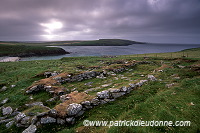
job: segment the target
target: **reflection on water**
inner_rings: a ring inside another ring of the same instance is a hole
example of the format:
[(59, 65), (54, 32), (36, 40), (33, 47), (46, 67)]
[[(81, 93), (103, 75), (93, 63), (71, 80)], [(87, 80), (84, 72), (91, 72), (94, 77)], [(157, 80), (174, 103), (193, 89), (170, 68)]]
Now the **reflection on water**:
[(63, 57), (71, 57), (90, 56), (94, 56), (113, 55), (128, 55), (135, 54), (154, 53), (173, 52), (179, 51), (184, 49), (200, 47), (200, 45), (194, 44), (193, 45), (187, 44), (132, 44), (134, 45), (124, 46), (58, 46), (60, 47), (67, 51), (71, 53), (71, 54), (62, 55), (58, 56), (52, 56), (34, 57), (30, 57), (22, 58), (23, 61), (34, 60), (44, 60), (59, 59)]

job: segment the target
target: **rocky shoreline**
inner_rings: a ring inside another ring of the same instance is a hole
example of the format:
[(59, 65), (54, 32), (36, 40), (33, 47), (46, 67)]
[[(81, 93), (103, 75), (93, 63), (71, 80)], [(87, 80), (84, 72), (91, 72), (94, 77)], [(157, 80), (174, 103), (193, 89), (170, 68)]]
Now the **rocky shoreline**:
[(8, 55), (6, 56), (19, 57), (25, 57), (40, 56), (44, 56), (57, 55), (70, 54), (69, 52), (65, 51), (66, 50), (59, 48), (61, 49), (57, 49), (52, 51), (53, 50), (49, 51), (48, 50), (44, 51), (35, 51), (27, 53), (23, 53), (15, 54)]
[(54, 56), (59, 55), (70, 54), (70, 53), (61, 48), (59, 49), (58, 49), (51, 51), (45, 50), (47, 51), (36, 51), (25, 53), (11, 54), (7, 54), (2, 57), (0, 57), (0, 62), (13, 62), (20, 61), (21, 57), (26, 57), (41, 56), (52, 56), (50, 55)]

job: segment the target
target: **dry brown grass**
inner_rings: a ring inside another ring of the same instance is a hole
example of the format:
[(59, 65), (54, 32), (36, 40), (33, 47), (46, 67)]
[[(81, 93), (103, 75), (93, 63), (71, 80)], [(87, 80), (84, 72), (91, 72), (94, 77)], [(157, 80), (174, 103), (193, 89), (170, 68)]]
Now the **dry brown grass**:
[(96, 130), (95, 131), (96, 127), (88, 126), (82, 126), (75, 129), (75, 131), (77, 133), (92, 133), (94, 129), (95, 132)]
[(162, 66), (156, 69), (156, 71), (163, 70), (167, 68), (172, 68), (174, 67), (164, 64)]

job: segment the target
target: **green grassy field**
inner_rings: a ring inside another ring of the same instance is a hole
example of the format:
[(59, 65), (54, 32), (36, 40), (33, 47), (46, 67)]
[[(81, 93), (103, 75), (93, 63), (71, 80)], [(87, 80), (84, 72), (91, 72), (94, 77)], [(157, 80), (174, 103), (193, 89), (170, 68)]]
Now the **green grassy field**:
[[(47, 71), (65, 72), (75, 74), (91, 70), (92, 67), (96, 66), (100, 67), (94, 71), (102, 70), (103, 67), (110, 66), (115, 67), (120, 66), (119, 62), (134, 61), (132, 60), (143, 61), (149, 61), (154, 62), (151, 64), (143, 64), (130, 68), (126, 72), (119, 73), (114, 76), (109, 76), (104, 79), (99, 79), (95, 78), (78, 82), (67, 83), (63, 85), (71, 90), (75, 88), (80, 92), (82, 92), (87, 89), (100, 87), (101, 88), (96, 91), (89, 92), (90, 95), (95, 95), (97, 91), (105, 90), (109, 88), (117, 88), (128, 85), (130, 83), (134, 83), (139, 80), (146, 79), (148, 74), (152, 74), (159, 80), (154, 82), (149, 82), (125, 96), (121, 97), (115, 101), (97, 107), (87, 111), (83, 116), (79, 117), (74, 125), (46, 125), (36, 131), (44, 133), (48, 132), (51, 133), (57, 132), (61, 133), (72, 132), (97, 132), (106, 133), (127, 132), (156, 133), (163, 132), (182, 133), (186, 132), (195, 133), (200, 131), (200, 112), (199, 114), (200, 106), (199, 102), (200, 94), (200, 48), (172, 53), (161, 53), (156, 56), (153, 54), (135, 55), (119, 56), (113, 58), (93, 57), (71, 57), (58, 60), (36, 61), (12, 62), (0, 63), (0, 88), (7, 85), (8, 89), (6, 91), (0, 92), (0, 101), (9, 98), (9, 101), (4, 106), (10, 106), (13, 108), (18, 108), (20, 112), (24, 110), (38, 112), (42, 112), (43, 110), (39, 108), (28, 109), (24, 104), (38, 101), (42, 101), (47, 106), (52, 108), (60, 102), (59, 100), (52, 103), (45, 102), (52, 96), (45, 92), (41, 92), (30, 95), (25, 94), (25, 89), (33, 83), (33, 82), (44, 78), (43, 76), (37, 76)], [(182, 127), (178, 126), (167, 127), (123, 127), (125, 126), (113, 127), (102, 126), (94, 127), (83, 127), (83, 120), (109, 121), (126, 120), (139, 120), (150, 121), (154, 120), (159, 121), (191, 121), (191, 126)], [(7, 129), (4, 124), (0, 124), (0, 132), (4, 133), (11, 132), (21, 132), (26, 128), (17, 128), (14, 124), (11, 128)], [(188, 57), (182, 57), (183, 52), (188, 54)], [(101, 87), (105, 84), (112, 84), (107, 87)], [(92, 82), (91, 86), (84, 85), (89, 82)], [(171, 87), (167, 87), (166, 84), (173, 84)], [(13, 85), (13, 84), (17, 86), (13, 88), (8, 86)], [(34, 99), (29, 99), (31, 95)], [(2, 115), (0, 112), (0, 118)]]
[(200, 48), (191, 48), (193, 49), (188, 49), (176, 52), (162, 53), (156, 53), (140, 54), (133, 55), (130, 57), (148, 57), (157, 58), (161, 57), (162, 58), (185, 58), (183, 57), (192, 58), (200, 58)]

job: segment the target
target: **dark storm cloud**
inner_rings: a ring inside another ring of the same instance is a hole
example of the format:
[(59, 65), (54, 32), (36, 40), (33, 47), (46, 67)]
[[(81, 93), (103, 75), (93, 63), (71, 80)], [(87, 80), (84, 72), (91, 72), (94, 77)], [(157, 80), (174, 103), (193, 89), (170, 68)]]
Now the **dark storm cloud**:
[(187, 41), (199, 43), (200, 27), (200, 0), (124, 0), (1, 0), (0, 9), (0, 40), (44, 40), (48, 39), (53, 40), (78, 40), (87, 39), (110, 38), (122, 38), (142, 41), (165, 42), (176, 42)]

